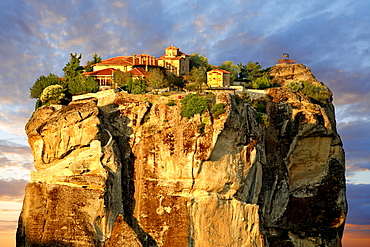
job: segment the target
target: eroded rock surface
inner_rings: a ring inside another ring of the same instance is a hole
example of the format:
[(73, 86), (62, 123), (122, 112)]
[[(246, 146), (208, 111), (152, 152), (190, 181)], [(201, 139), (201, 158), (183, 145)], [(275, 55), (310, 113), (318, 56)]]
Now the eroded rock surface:
[(49, 107), (42, 107), (36, 111), (26, 127), (37, 171), (33, 172), (26, 193), (17, 233), (17, 246), (249, 246), (340, 246), (347, 208), (345, 194), (344, 165), (344, 154), (341, 141), (336, 131), (333, 106), (329, 103), (322, 105), (313, 104), (306, 96), (288, 90), (283, 86), (290, 80), (306, 80), (319, 84), (309, 70), (302, 65), (275, 66), (273, 72), (274, 80), (282, 86), (253, 93), (262, 95), (254, 100), (264, 105), (267, 121), (258, 121), (256, 110), (252, 107), (252, 103), (237, 96), (223, 93), (217, 95), (216, 102), (226, 104), (226, 112), (216, 120), (207, 112), (189, 119), (180, 116), (181, 103), (178, 99), (175, 106), (167, 106), (168, 98), (156, 96), (138, 96), (119, 93), (108, 94), (97, 101), (93, 98), (77, 100), (59, 110)]

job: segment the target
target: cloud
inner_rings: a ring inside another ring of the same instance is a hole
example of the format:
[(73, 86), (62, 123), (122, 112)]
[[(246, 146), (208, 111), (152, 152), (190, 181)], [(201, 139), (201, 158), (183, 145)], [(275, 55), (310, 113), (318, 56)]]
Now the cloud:
[(25, 188), (28, 182), (29, 181), (21, 179), (19, 180), (8, 180), (0, 179), (0, 201), (22, 201), (24, 196), (25, 190)]
[(16, 178), (16, 181), (21, 180), (29, 180), (30, 171), (34, 170), (33, 161), (33, 157), (30, 149), (28, 146), (5, 140), (0, 139), (0, 179), (12, 181)]
[(363, 225), (366, 226), (370, 225), (370, 213), (369, 209), (370, 201), (370, 184), (356, 184), (358, 185), (351, 184), (347, 184), (347, 190), (348, 210), (348, 214), (346, 222), (349, 224)]
[[(346, 152), (346, 157), (349, 161), (354, 160), (358, 160), (362, 163), (370, 163), (370, 153), (368, 152), (370, 149), (370, 134), (369, 130), (370, 120), (362, 119), (357, 118), (355, 121), (352, 121), (338, 124), (338, 131), (340, 134), (344, 144), (344, 148)], [(351, 113), (348, 114), (351, 115)]]

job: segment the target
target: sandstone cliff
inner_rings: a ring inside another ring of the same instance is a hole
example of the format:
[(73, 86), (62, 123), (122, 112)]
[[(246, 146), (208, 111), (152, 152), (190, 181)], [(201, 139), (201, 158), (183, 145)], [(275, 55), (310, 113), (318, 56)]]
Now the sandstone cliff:
[[(59, 110), (51, 106), (39, 108), (34, 114), (27, 125), (26, 130), (34, 157), (36, 171), (31, 174), (17, 231), (17, 246), (241, 246), (340, 246), (347, 208), (345, 195), (344, 154), (341, 141), (336, 131), (333, 104), (315, 104), (305, 95), (289, 90), (284, 86), (291, 80), (303, 80), (320, 85), (306, 66), (296, 64), (275, 66), (270, 73), (279, 87), (250, 92), (251, 101), (243, 99), (239, 96), (222, 93), (217, 95), (216, 102), (226, 104), (226, 112), (216, 120), (207, 112), (189, 119), (180, 116), (180, 101), (174, 106), (167, 105), (168, 97), (131, 95), (120, 93), (106, 93), (90, 98), (73, 101), (67, 106)], [(257, 102), (264, 107), (264, 122), (259, 120), (257, 111), (252, 105)]]

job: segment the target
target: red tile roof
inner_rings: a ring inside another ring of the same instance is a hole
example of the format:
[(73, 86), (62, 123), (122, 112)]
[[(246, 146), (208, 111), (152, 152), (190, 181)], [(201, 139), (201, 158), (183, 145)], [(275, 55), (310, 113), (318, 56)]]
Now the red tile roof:
[(99, 70), (97, 71), (90, 72), (86, 72), (82, 73), (85, 75), (92, 76), (111, 76), (113, 72), (117, 71), (117, 70), (112, 68), (108, 68), (106, 69)]
[(152, 56), (145, 54), (135, 55), (135, 62), (133, 56), (120, 56), (103, 60), (102, 62), (92, 65), (93, 66), (99, 65), (100, 66), (105, 66), (114, 65), (123, 66), (142, 65), (149, 65), (158, 66), (158, 62), (156, 58)]
[(231, 73), (227, 71), (222, 69), (211, 69), (213, 70), (206, 72), (208, 73), (221, 72), (225, 74), (229, 74)]
[(99, 63), (93, 65), (93, 66), (102, 65), (116, 65), (127, 66), (132, 65), (132, 57), (130, 56), (120, 56), (112, 58), (111, 58), (104, 60)]
[(172, 45), (169, 47), (165, 48), (165, 50), (171, 49), (175, 49), (179, 50), (179, 48)]
[(149, 72), (144, 70), (145, 69), (138, 68), (134, 68), (131, 70), (127, 72), (132, 74), (132, 76), (143, 76), (145, 77), (149, 75)]

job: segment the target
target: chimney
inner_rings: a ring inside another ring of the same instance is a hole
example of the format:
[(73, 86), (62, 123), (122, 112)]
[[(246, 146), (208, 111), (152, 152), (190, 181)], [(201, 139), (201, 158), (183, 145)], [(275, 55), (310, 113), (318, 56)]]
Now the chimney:
[(136, 63), (136, 54), (132, 54), (133, 60), (133, 65), (137, 64)]

